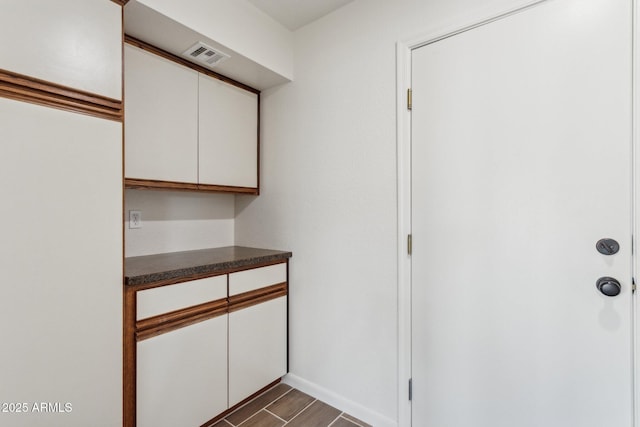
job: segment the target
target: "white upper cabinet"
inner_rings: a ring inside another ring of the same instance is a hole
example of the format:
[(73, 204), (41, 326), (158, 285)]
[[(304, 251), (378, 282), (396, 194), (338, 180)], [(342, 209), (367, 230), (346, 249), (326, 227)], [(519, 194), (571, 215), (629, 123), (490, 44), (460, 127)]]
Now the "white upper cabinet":
[(0, 16), (0, 63), (0, 69), (7, 70), (20, 74), (118, 100), (121, 100), (121, 69), (122, 63), (121, 6), (111, 1), (103, 0), (3, 0)]
[(198, 113), (197, 109), (198, 83), (198, 73), (192, 70), (165, 59), (129, 45), (125, 45), (125, 177), (130, 178), (193, 183), (197, 183), (198, 153)]
[(155, 55), (153, 47), (143, 44), (139, 47), (125, 44), (125, 176), (133, 186), (140, 185), (156, 188), (181, 189), (258, 194), (258, 158), (259, 96), (256, 91), (211, 76), (170, 60), (170, 54)]
[(254, 188), (258, 186), (258, 98), (256, 94), (205, 75), (199, 75), (199, 183)]

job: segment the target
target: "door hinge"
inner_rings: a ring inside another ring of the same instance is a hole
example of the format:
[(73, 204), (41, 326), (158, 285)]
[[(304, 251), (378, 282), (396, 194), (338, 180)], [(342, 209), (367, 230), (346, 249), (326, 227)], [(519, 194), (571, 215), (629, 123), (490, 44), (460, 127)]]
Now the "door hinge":
[(409, 234), (407, 240), (407, 249), (408, 255), (412, 255), (412, 236), (413, 235)]
[(632, 277), (632, 293), (635, 293), (636, 289), (636, 286), (635, 277)]
[(410, 88), (408, 89), (407, 90), (407, 108), (408, 110), (412, 110), (412, 89)]
[(412, 379), (409, 379), (408, 386), (408, 398), (410, 402), (412, 399)]

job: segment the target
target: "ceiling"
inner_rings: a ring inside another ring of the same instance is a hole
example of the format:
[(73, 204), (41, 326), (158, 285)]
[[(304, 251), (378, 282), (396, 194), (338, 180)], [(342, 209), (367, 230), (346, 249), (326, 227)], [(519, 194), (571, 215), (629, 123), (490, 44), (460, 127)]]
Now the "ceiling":
[(341, 7), (353, 1), (354, 0), (247, 0), (251, 3), (288, 29), (293, 31), (316, 20)]
[[(248, 85), (259, 90), (264, 90), (288, 82), (290, 78), (285, 77), (272, 70), (213, 40), (179, 23), (138, 1), (131, 0), (126, 3), (124, 18), (125, 34), (149, 43), (176, 56), (180, 57), (187, 48), (198, 42), (203, 42), (215, 50), (219, 50), (230, 55), (231, 59), (216, 66), (214, 71)], [(318, 19), (352, 2), (354, 0), (245, 0), (290, 30), (293, 31)]]

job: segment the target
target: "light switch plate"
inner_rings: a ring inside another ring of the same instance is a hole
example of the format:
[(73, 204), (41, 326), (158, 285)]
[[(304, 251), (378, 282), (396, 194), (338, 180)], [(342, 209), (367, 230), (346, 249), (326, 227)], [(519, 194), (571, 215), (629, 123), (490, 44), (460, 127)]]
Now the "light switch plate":
[(129, 228), (132, 229), (142, 228), (142, 220), (141, 211), (134, 210), (130, 210), (129, 213)]

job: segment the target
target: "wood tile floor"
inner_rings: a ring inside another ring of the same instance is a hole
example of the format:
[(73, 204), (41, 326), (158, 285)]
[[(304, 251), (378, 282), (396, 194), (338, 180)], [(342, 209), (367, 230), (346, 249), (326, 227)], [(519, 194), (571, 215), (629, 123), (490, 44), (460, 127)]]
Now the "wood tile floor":
[(337, 409), (285, 384), (280, 383), (210, 427), (349, 427), (371, 427), (370, 425), (346, 414)]

